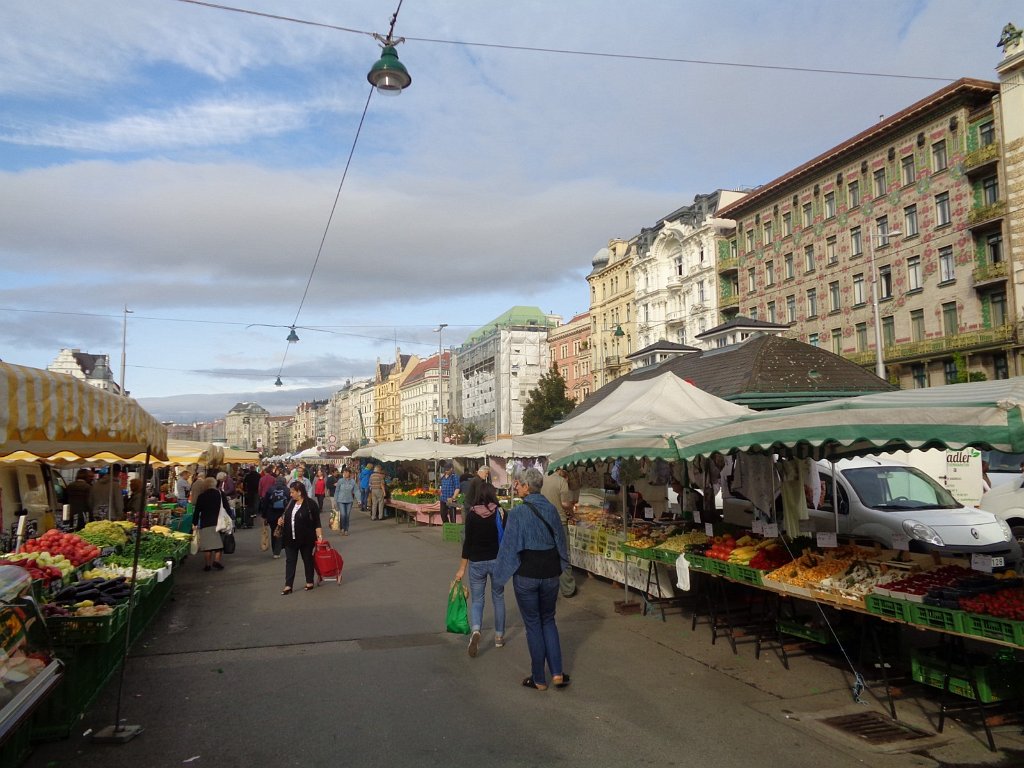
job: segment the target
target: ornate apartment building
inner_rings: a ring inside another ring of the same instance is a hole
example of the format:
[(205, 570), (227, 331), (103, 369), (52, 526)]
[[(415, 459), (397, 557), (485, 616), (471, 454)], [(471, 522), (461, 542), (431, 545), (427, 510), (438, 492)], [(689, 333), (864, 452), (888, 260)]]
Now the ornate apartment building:
[(416, 355), (402, 355), (397, 348), (395, 362), (385, 363), (377, 362), (374, 381), (374, 428), (376, 442), (390, 442), (402, 439), (401, 424), (401, 409), (400, 386), (407, 376), (420, 363)]
[(249, 402), (239, 402), (225, 415), (225, 438), (228, 445), (243, 450), (264, 450), (270, 443), (267, 420), (270, 415), (268, 411), (257, 403)]
[(448, 400), (450, 393), (449, 379), (450, 353), (445, 352), (441, 356), (435, 355), (421, 362), (409, 373), (400, 386), (401, 439), (428, 439), (439, 440), (443, 434), (442, 424), (434, 419), (448, 418), (450, 411)]
[(627, 356), (635, 350), (636, 330), (633, 315), (635, 296), (633, 286), (631, 265), (636, 246), (623, 239), (611, 239), (607, 247), (599, 250), (592, 260), (592, 271), (586, 277), (590, 289), (591, 361), (594, 391), (631, 370)]
[(1020, 373), (1018, 350), (1019, 289), (1008, 224), (1007, 186), (998, 84), (964, 78), (926, 97), (720, 210), (719, 215), (736, 221), (726, 252), (718, 255), (719, 302), (724, 320), (739, 316), (789, 325), (789, 336), (847, 357), (869, 368), (876, 367), (876, 338), (880, 338), (887, 378), (905, 388), (956, 382), (971, 373), (997, 379)]
[(549, 356), (553, 366), (557, 368), (565, 381), (567, 394), (577, 403), (581, 403), (594, 389), (590, 347), (591, 329), (589, 311), (573, 317), (567, 324), (549, 330), (548, 335)]

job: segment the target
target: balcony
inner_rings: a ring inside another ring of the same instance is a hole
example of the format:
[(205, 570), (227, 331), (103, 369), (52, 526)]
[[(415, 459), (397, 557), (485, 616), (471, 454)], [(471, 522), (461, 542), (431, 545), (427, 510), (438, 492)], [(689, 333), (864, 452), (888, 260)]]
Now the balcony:
[(1001, 200), (989, 205), (973, 208), (969, 213), (967, 219), (969, 229), (976, 229), (993, 222), (1005, 216), (1007, 209), (1007, 204), (1005, 200)]
[(717, 267), (719, 274), (726, 274), (738, 271), (738, 264), (739, 260), (738, 257), (732, 257), (728, 258), (720, 258), (717, 263)]
[[(994, 328), (958, 334), (951, 336), (897, 344), (886, 348), (884, 357), (886, 364), (932, 355), (942, 355), (974, 348), (998, 345), (1013, 341), (1015, 336), (1015, 325), (1009, 324)], [(858, 365), (866, 367), (875, 363), (874, 349), (860, 352), (844, 354), (845, 358)]]
[(722, 296), (719, 301), (719, 308), (723, 309), (731, 307), (738, 307), (739, 303), (739, 296), (734, 294), (730, 296)]
[(1000, 156), (1000, 145), (995, 142), (971, 152), (966, 155), (963, 161), (963, 170), (969, 175), (979, 174), (986, 171), (998, 161)]
[(989, 263), (976, 267), (972, 273), (973, 287), (976, 289), (981, 289), (995, 284), (1004, 282), (1008, 279), (1009, 271), (1009, 265), (1007, 261), (1002, 261), (994, 264)]
[(667, 286), (672, 287), (678, 286), (682, 285), (685, 279), (685, 276), (676, 274), (672, 274), (667, 281)]
[(685, 310), (677, 309), (675, 310), (667, 311), (665, 318), (667, 323), (674, 323), (685, 322), (687, 314)]
[(620, 366), (624, 361), (620, 356), (614, 355), (609, 355), (604, 358), (604, 367), (607, 369), (616, 368)]

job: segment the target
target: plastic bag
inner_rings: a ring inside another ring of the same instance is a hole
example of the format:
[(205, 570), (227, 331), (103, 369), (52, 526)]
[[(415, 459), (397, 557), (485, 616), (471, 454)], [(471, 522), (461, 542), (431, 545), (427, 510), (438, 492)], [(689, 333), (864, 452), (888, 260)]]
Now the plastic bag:
[(194, 555), (198, 554), (199, 549), (198, 532), (193, 532), (191, 541), (190, 546), (190, 554)]
[(680, 554), (677, 558), (676, 562), (677, 582), (677, 587), (683, 591), (689, 591), (691, 587), (690, 581), (689, 564), (684, 554)]
[(270, 531), (269, 526), (264, 523), (262, 527), (261, 534), (260, 551), (267, 551), (270, 546)]
[(459, 634), (467, 634), (471, 631), (468, 615), (468, 589), (459, 581), (454, 581), (451, 586), (449, 593), (446, 616), (446, 628), (448, 632)]
[(217, 522), (215, 529), (218, 533), (234, 533), (234, 523), (228, 512), (222, 507), (219, 512)]
[(331, 531), (340, 531), (341, 527), (339, 517), (336, 513), (332, 513), (331, 516), (329, 526)]

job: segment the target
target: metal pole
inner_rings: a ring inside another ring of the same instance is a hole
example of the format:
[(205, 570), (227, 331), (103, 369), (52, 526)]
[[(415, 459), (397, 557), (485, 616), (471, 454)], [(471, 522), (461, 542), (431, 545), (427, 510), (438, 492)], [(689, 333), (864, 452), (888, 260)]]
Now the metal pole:
[(444, 427), (443, 423), (444, 413), (443, 390), (444, 380), (442, 374), (442, 358), (443, 354), (442, 339), (443, 329), (448, 325), (442, 322), (438, 327), (438, 348), (439, 352), (438, 359), (438, 416), (439, 420), (437, 428), (438, 430), (438, 443), (443, 442), (443, 435)]
[(120, 394), (126, 397), (125, 384), (126, 354), (126, 340), (127, 314), (132, 313), (124, 304), (123, 311), (122, 342), (120, 372)]
[(878, 278), (874, 255), (874, 240), (878, 233), (873, 230), (869, 230), (869, 253), (872, 288), (872, 306), (874, 325), (875, 347), (875, 371), (877, 376), (882, 379), (886, 378), (882, 340), (878, 291)]

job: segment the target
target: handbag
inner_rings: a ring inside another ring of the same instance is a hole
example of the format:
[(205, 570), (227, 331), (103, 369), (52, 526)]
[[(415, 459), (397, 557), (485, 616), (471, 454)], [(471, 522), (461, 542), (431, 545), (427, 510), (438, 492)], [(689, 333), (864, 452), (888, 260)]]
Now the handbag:
[(262, 527), (261, 532), (260, 551), (267, 551), (270, 546), (270, 530), (268, 525), (264, 524)]
[(234, 533), (221, 533), (222, 549), (224, 554), (234, 554), (236, 547), (236, 543)]
[(219, 511), (215, 530), (219, 533), (233, 533), (234, 529), (233, 520), (226, 510), (222, 506)]
[(283, 522), (279, 522), (274, 529), (273, 533), (273, 537), (278, 538), (282, 538), (283, 536), (284, 526)]
[(459, 581), (454, 581), (451, 586), (449, 593), (446, 615), (446, 631), (457, 634), (469, 634), (470, 628), (468, 613), (468, 589)]
[[(573, 597), (577, 591), (577, 587), (572, 567), (570, 562), (565, 561), (563, 569), (559, 577), (559, 585), (561, 595), (566, 598)], [(524, 501), (524, 504), (530, 508), (533, 513), (544, 525), (548, 530), (557, 549), (557, 538), (553, 529), (549, 523), (542, 517), (536, 507), (529, 503)]]

